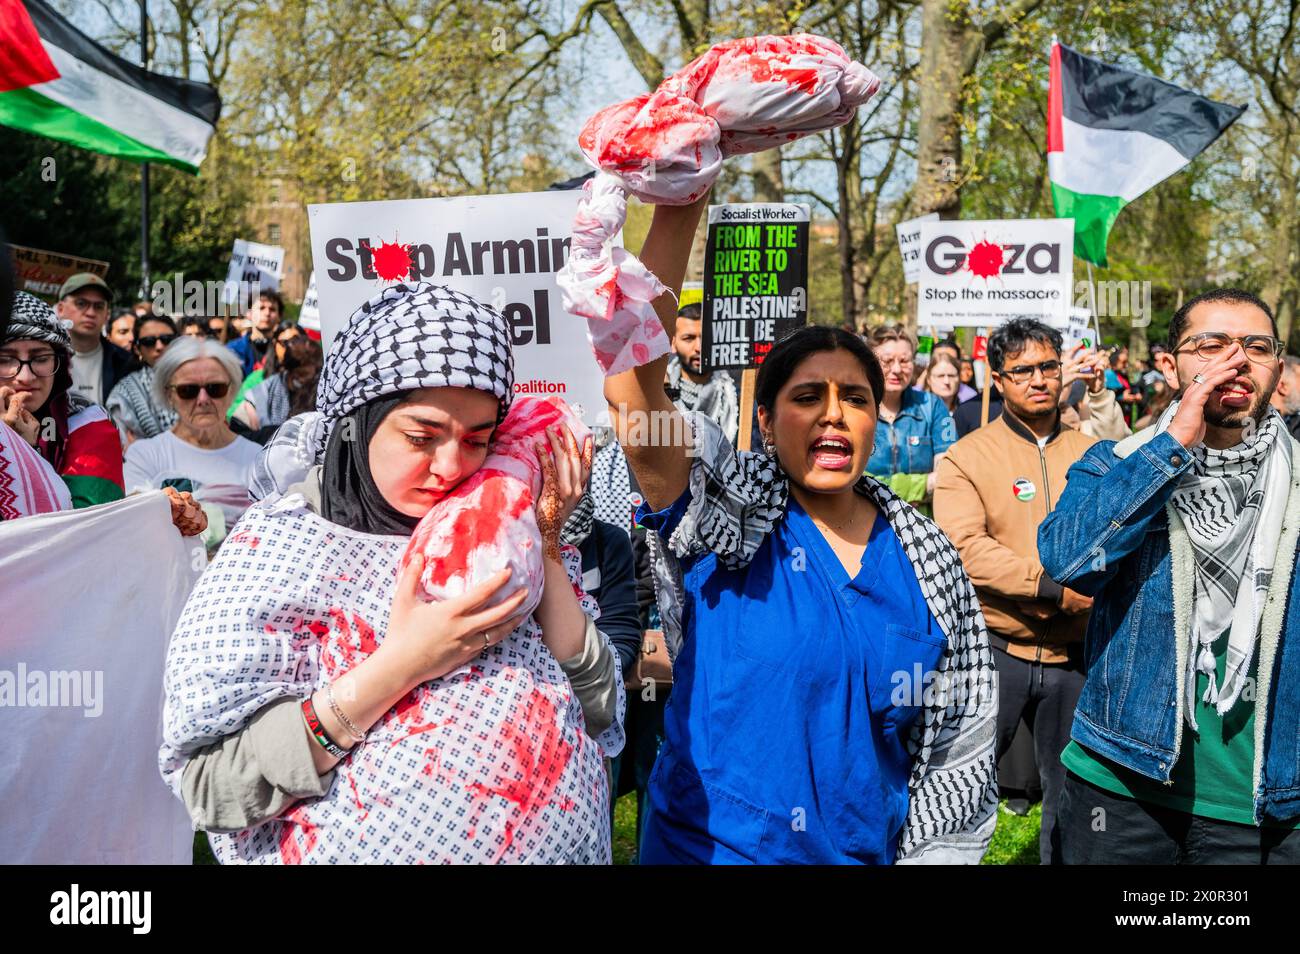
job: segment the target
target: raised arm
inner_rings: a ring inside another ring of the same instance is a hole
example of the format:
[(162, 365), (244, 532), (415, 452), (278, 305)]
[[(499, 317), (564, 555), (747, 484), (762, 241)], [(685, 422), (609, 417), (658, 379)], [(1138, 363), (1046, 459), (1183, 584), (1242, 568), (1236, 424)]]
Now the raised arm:
[[(686, 432), (676, 419), (679, 413), (668, 398), (663, 385), (668, 359), (667, 355), (647, 364), (606, 378), (604, 390), (612, 422), (643, 495), (653, 509), (661, 509), (673, 503), (686, 489), (691, 464), (686, 445), (675, 437)], [(708, 194), (690, 206), (655, 205), (653, 220), (639, 259), (673, 292), (661, 295), (653, 304), (669, 338), (674, 335), (677, 305), (674, 297), (680, 292), (698, 222), (708, 201)]]

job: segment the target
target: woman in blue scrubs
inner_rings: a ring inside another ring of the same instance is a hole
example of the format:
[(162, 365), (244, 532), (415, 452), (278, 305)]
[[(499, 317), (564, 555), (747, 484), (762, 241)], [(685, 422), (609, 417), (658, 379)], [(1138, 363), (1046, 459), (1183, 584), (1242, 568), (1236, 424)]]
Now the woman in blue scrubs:
[[(666, 633), (677, 648), (673, 690), (665, 712), (665, 740), (651, 777), (640, 859), (644, 863), (811, 863), (978, 862), (996, 823), (994, 740), (996, 693), (983, 617), (956, 550), (933, 523), (865, 472), (885, 383), (879, 364), (861, 338), (837, 329), (813, 326), (798, 330), (773, 346), (759, 372), (755, 394), (764, 452), (736, 452), (711, 420), (688, 412), (692, 447), (643, 443), (645, 433), (681, 434), (682, 428), (645, 428), (643, 415), (678, 413), (663, 391), (664, 358), (606, 379), (605, 392), (618, 433), (645, 500), (637, 518), (659, 538), (656, 574)], [(679, 289), (704, 200), (690, 207), (658, 206), (641, 258), (669, 288)], [(674, 333), (674, 300), (666, 293), (654, 304), (668, 334)]]

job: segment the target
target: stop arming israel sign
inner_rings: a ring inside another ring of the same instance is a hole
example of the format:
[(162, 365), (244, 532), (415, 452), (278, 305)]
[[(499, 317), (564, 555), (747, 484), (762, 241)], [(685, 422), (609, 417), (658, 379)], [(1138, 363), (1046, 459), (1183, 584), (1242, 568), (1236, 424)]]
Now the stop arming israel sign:
[(807, 323), (808, 309), (807, 283), (810, 209), (807, 204), (759, 203), (710, 206), (705, 257), (702, 344), (703, 370), (758, 368), (775, 341), (792, 329)]
[(996, 326), (1016, 317), (1034, 317), (1058, 328), (1066, 328), (1072, 299), (1074, 219), (1023, 219), (1019, 220), (941, 220), (921, 223), (918, 298), (918, 325), (922, 327)]
[(585, 323), (564, 314), (555, 274), (567, 260), (571, 229), (581, 191), (554, 191), (538, 193), (309, 205), (309, 217), (322, 340), (326, 351), (356, 307), (396, 283), (429, 282), (451, 287), (503, 312), (510, 324), (515, 366), (515, 394), (560, 395), (590, 423), (604, 407), (603, 382), (586, 337)]

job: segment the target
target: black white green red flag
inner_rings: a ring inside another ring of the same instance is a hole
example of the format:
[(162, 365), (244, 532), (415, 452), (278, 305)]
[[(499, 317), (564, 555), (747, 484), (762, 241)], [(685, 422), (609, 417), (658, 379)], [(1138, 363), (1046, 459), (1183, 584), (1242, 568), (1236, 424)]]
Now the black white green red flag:
[(169, 164), (195, 173), (204, 157), (220, 111), (220, 100), (213, 86), (150, 72), (116, 55), (84, 35), (41, 0), (0, 0), (0, 124), (69, 143), (89, 150), (138, 161)]
[(1047, 145), (1049, 176), (1056, 216), (1075, 219), (1075, 255), (1100, 266), (1105, 266), (1108, 233), (1123, 207), (1185, 166), (1219, 137), (1246, 109), (1221, 103), (1155, 78), (1103, 63), (1056, 42), (1051, 50)]

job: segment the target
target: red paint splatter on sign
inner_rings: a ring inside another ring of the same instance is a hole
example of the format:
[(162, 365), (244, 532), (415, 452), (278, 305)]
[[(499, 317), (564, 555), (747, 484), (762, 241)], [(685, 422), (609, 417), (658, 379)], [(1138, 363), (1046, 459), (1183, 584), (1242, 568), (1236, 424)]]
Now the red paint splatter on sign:
[(379, 279), (386, 281), (399, 281), (407, 278), (410, 271), (410, 245), (382, 242), (372, 249), (373, 267)]
[(1005, 262), (1004, 250), (1002, 246), (983, 239), (972, 247), (967, 258), (967, 267), (975, 276), (983, 278), (992, 278), (999, 274)]

